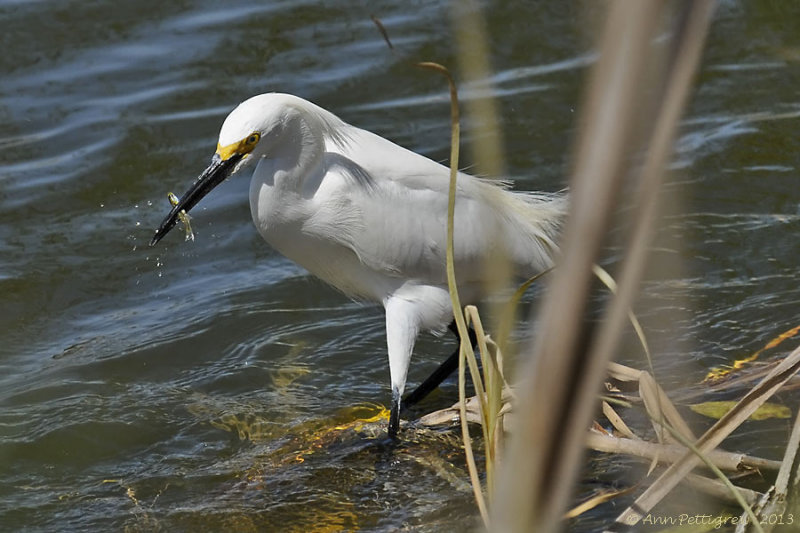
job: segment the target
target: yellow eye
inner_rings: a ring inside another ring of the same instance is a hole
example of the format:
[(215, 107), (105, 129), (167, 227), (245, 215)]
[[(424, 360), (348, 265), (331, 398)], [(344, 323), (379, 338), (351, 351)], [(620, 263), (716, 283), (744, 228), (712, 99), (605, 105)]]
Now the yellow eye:
[(246, 139), (246, 144), (248, 145), (252, 145), (258, 142), (260, 138), (260, 134), (256, 132), (252, 134)]

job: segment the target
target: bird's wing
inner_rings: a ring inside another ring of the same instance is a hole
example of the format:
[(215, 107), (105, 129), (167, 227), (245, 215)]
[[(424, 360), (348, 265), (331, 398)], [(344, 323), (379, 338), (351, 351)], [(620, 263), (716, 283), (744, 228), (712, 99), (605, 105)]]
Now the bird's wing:
[[(366, 131), (356, 130), (350, 133), (351, 141), (344, 149), (333, 148), (329, 155), (325, 177), (315, 195), (316, 210), (311, 226), (325, 238), (332, 239), (353, 250), (363, 264), (376, 271), (403, 278), (423, 280), (428, 283), (445, 284), (446, 228), (449, 180), (449, 169)], [(455, 219), (455, 255), (456, 273), (460, 282), (477, 282), (485, 279), (484, 259), (507, 249), (514, 261), (534, 272), (548, 265), (555, 228), (539, 227), (535, 210), (536, 199), (508, 191), (499, 186), (465, 174), (459, 174)], [(542, 207), (548, 202), (542, 198)]]

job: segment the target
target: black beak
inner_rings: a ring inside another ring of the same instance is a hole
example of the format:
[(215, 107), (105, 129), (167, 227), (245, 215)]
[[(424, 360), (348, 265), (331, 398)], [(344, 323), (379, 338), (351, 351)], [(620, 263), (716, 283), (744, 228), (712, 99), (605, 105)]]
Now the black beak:
[(214, 188), (226, 179), (231, 173), (238, 162), (242, 159), (243, 155), (235, 154), (223, 161), (216, 153), (212, 158), (211, 163), (200, 175), (172, 209), (159, 226), (149, 245), (154, 246), (176, 225), (179, 213), (183, 210), (187, 212), (191, 209)]

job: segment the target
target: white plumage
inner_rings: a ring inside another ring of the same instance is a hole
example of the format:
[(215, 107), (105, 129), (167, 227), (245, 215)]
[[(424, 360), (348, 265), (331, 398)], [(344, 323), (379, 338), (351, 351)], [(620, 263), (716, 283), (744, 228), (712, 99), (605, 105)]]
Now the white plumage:
[[(449, 169), (370, 132), (348, 125), (330, 112), (293, 95), (270, 93), (249, 98), (230, 113), (221, 128), (217, 153), (211, 165), (175, 207), (154, 236), (153, 244), (174, 226), (178, 211), (190, 208), (227, 175), (254, 167), (250, 190), (251, 213), (258, 231), (276, 250), (351, 297), (382, 303), (386, 311), (387, 342), (392, 386), (394, 430), (414, 343), (420, 330), (443, 330), (453, 319), (445, 272), (447, 194), (449, 185)], [(475, 302), (483, 296), (486, 257), (506, 252), (519, 275), (529, 276), (551, 266), (555, 240), (567, 205), (562, 195), (511, 192), (503, 182), (488, 181), (459, 172), (456, 202), (454, 244), (456, 275), (464, 303)]]

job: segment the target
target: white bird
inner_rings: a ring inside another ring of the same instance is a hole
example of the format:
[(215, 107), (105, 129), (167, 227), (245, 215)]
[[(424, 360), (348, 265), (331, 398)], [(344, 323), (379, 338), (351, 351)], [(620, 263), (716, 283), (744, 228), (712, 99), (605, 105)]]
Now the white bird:
[[(410, 360), (418, 333), (424, 330), (442, 332), (454, 319), (447, 287), (445, 266), (449, 168), (365, 130), (349, 125), (330, 112), (306, 100), (288, 94), (270, 93), (251, 97), (233, 110), (222, 124), (217, 148), (209, 166), (196, 180), (159, 226), (150, 244), (154, 245), (174, 227), (180, 214), (194, 207), (208, 192), (231, 175), (254, 168), (250, 188), (250, 204), (253, 221), (261, 236), (276, 250), (352, 298), (380, 302), (385, 309), (386, 332), (392, 396), (389, 435), (395, 438)], [(512, 192), (504, 182), (490, 181), (458, 173), (455, 207), (454, 261), (461, 301), (474, 303), (485, 296), (485, 260), (494, 254), (506, 253), (519, 276), (531, 276), (551, 266), (559, 228), (566, 210), (566, 198), (558, 194)], [(447, 375), (439, 375), (433, 388)]]

